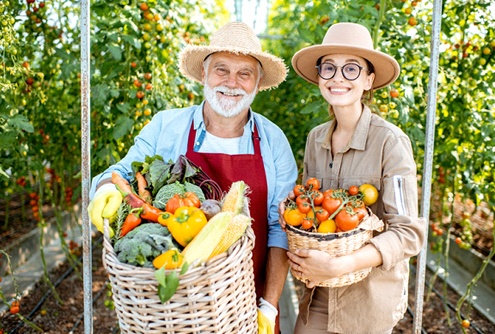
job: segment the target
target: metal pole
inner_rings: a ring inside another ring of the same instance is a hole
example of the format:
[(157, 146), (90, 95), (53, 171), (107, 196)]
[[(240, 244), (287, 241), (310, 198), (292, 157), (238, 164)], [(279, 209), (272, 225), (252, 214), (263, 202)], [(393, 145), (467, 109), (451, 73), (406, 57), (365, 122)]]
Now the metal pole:
[(89, 216), (86, 209), (89, 203), (90, 175), (90, 49), (90, 4), (89, 0), (81, 0), (81, 14), (80, 25), (81, 47), (81, 160), (82, 182), (82, 220), (83, 242), (83, 271), (84, 293), (84, 333), (89, 334), (93, 333), (92, 291), (92, 263), (91, 240), (91, 225), (89, 220)]
[[(439, 46), (439, 40), (441, 29), (442, 0), (434, 0), (431, 36), (431, 47), (429, 77), (427, 104), (427, 115), (425, 143), (424, 165), (423, 169), (422, 186), (421, 211), (420, 215), (424, 218), (426, 222), (429, 222), (429, 218), (431, 191), (432, 168), (433, 162), (434, 141), (436, 110), (436, 99), (438, 72)], [(426, 224), (425, 231), (425, 242), (421, 251), (418, 257), (417, 266), (415, 297), (414, 309), (413, 332), (417, 334), (421, 333), (422, 325), (423, 302), (425, 281), (426, 259), (428, 244), (427, 240), (428, 234), (428, 224)]]

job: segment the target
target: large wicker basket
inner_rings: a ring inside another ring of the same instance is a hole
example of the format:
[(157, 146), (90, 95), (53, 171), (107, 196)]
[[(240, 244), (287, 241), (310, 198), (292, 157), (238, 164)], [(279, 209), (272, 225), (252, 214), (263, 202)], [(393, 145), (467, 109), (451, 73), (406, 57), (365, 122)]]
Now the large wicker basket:
[(165, 303), (160, 302), (157, 291), (158, 284), (154, 275), (154, 269), (138, 267), (120, 263), (108, 238), (104, 238), (103, 262), (109, 274), (112, 287), (113, 298), (121, 333), (189, 333), (257, 333), (257, 312), (252, 259), (252, 250), (254, 246), (254, 232), (249, 226), (243, 237), (230, 248), (228, 253), (220, 254), (203, 265), (188, 270), (185, 274), (180, 276), (180, 285), (171, 299)]
[[(348, 254), (364, 246), (373, 236), (373, 231), (379, 231), (383, 229), (383, 222), (369, 210), (368, 216), (363, 219), (358, 228), (347, 232), (333, 233), (324, 233), (310, 232), (288, 225), (286, 229), (289, 243), (289, 250), (293, 251), (297, 249), (315, 249), (324, 251), (333, 256), (340, 256)], [(349, 285), (361, 281), (370, 274), (371, 268), (349, 273), (339, 277), (320, 282), (317, 286), (324, 287), (340, 287)], [(291, 270), (292, 275), (303, 283), (307, 283), (308, 279), (299, 276), (295, 271)]]

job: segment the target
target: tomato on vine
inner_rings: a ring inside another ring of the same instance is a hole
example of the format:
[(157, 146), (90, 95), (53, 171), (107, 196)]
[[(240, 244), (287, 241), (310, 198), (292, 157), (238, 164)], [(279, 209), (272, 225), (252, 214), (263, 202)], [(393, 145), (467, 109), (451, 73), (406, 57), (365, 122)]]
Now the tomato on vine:
[(325, 197), (324, 196), (322, 192), (318, 190), (319, 191), (315, 191), (312, 193), (312, 197), (314, 205), (321, 205)]
[(358, 194), (359, 193), (359, 189), (358, 186), (354, 185), (353, 185), (351, 186), (350, 186), (348, 190), (349, 194), (349, 195), (354, 196)]
[(326, 210), (322, 208), (316, 211), (316, 219), (320, 222), (322, 222), (328, 219), (330, 215), (330, 213)]
[(311, 178), (309, 178), (306, 182), (306, 188), (309, 190), (319, 190), (321, 186), (320, 182), (317, 178), (313, 177)]
[(303, 219), (307, 216), (301, 212), (300, 212), (298, 208), (293, 206), (290, 206), (285, 209), (283, 216), (286, 223), (292, 226), (299, 226), (303, 223)]
[(294, 195), (297, 197), (304, 194), (306, 190), (304, 186), (305, 185), (300, 184), (296, 184), (293, 189)]
[(339, 208), (342, 203), (342, 199), (338, 198), (330, 197), (325, 197), (322, 203), (322, 208), (324, 209), (330, 213), (330, 215), (334, 213)]
[(297, 204), (297, 206), (298, 210), (304, 214), (306, 214), (312, 209), (311, 204), (307, 201), (302, 201)]
[(303, 219), (301, 227), (306, 230), (308, 230), (312, 228), (313, 226), (313, 219), (309, 218), (308, 219), (307, 217)]
[(349, 231), (357, 227), (360, 221), (359, 220), (358, 216), (352, 209), (348, 208), (343, 208), (335, 217), (335, 221), (337, 225), (338, 228), (343, 231)]

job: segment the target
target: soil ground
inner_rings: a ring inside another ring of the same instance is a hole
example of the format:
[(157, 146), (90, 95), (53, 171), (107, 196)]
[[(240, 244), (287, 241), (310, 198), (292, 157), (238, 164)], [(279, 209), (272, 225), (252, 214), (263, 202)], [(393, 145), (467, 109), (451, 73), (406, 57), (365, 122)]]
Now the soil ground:
[[(84, 303), (82, 269), (82, 263), (56, 286), (56, 291), (59, 299), (55, 298), (53, 293), (48, 293), (50, 289), (49, 285), (43, 281), (38, 282), (34, 289), (20, 301), (21, 309), (19, 314), (11, 315), (8, 311), (0, 317), (0, 323), (6, 333), (41, 333), (21, 322), (19, 315), (26, 317), (33, 313), (29, 318), (34, 324), (42, 329), (42, 333), (52, 334), (69, 333), (77, 334), (84, 333)], [(102, 265), (101, 254), (101, 244), (96, 243), (92, 257), (93, 265), (93, 331), (98, 334), (119, 333), (115, 311), (111, 309), (112, 304), (111, 295), (108, 285), (108, 277)], [(426, 333), (432, 333), (453, 334), (462, 333), (462, 328), (456, 321), (454, 312), (450, 308), (446, 313), (446, 308), (442, 298), (431, 292), (428, 301), (424, 303), (422, 323)], [(493, 215), (484, 208), (474, 208), (471, 202), (456, 210), (455, 220), (460, 219), (459, 216), (466, 216), (464, 212), (470, 212), (473, 232), (473, 246), (483, 254), (493, 247), (493, 238), (491, 234), (493, 227)], [(1, 249), (38, 225), (33, 219), (29, 219), (30, 211), (24, 214), (28, 219), (17, 220), (16, 225), (5, 228), (5, 224), (2, 225), (0, 244)], [(467, 309), (468, 305), (462, 312), (470, 320), (472, 325), (465, 333), (495, 333), (495, 324), (491, 323), (474, 309)], [(412, 333), (413, 320), (411, 315), (407, 313), (403, 320), (397, 326), (393, 333)], [(71, 268), (67, 262), (50, 272), (50, 281), (54, 284)], [(453, 291), (449, 289), (448, 298), (451, 304), (455, 305), (460, 296)], [(0, 224), (5, 220), (5, 203), (0, 204)], [(411, 280), (410, 293), (410, 305), (414, 304), (414, 280)], [(454, 224), (452, 233), (458, 235), (463, 234), (459, 224)], [(437, 290), (443, 291), (442, 282), (438, 280), (434, 284)], [(15, 216), (10, 213), (10, 221), (14, 221)], [(296, 293), (298, 290), (298, 283), (296, 279)]]

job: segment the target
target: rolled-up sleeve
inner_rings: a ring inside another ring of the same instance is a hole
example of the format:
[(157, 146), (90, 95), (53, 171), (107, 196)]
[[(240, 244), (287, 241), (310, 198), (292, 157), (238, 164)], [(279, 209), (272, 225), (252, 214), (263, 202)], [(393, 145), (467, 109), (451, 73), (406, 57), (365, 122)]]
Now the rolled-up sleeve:
[(390, 136), (383, 148), (383, 176), (381, 182), (381, 203), (378, 207), (378, 212), (385, 224), (387, 233), (383, 233), (378, 235), (370, 241), (381, 253), (383, 261), (382, 268), (386, 270), (390, 269), (398, 262), (416, 255), (420, 252), (424, 240), (426, 224), (424, 219), (418, 217), (418, 206), (416, 166), (412, 153), (410, 141), (405, 135)]

